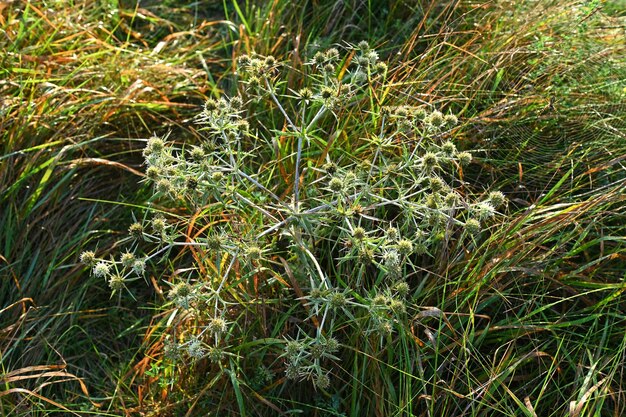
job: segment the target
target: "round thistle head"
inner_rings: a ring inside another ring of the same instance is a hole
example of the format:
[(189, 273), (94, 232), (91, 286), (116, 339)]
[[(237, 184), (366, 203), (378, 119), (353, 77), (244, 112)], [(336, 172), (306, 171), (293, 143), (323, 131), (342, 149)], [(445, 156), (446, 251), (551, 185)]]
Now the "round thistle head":
[(119, 274), (113, 274), (109, 279), (108, 284), (110, 288), (113, 292), (116, 292), (121, 290), (125, 288), (125, 280), (123, 276)]
[(324, 346), (326, 351), (330, 353), (333, 353), (338, 351), (340, 347), (340, 342), (339, 344), (338, 340), (333, 337), (327, 337), (329, 338), (322, 339), (322, 343)]
[(223, 359), (225, 356), (224, 352), (221, 348), (215, 347), (209, 347), (207, 354), (208, 357), (212, 364), (213, 363), (220, 363)]
[(329, 74), (329, 75), (334, 73), (336, 70), (335, 65), (331, 64), (332, 63), (328, 63), (324, 65), (322, 69), (324, 73)]
[(331, 98), (335, 95), (335, 90), (331, 87), (325, 86), (321, 89), (320, 93), (320, 97), (325, 100), (327, 100)]
[(97, 259), (94, 252), (92, 251), (85, 251), (81, 253), (80, 258), (80, 262), (87, 266), (92, 267), (97, 263)]
[(156, 166), (149, 166), (146, 171), (146, 176), (150, 179), (154, 181), (159, 179), (159, 178), (162, 174), (162, 169)]
[(392, 241), (394, 241), (398, 239), (399, 237), (399, 232), (397, 228), (390, 226), (386, 231), (386, 236), (387, 240)]
[(376, 65), (379, 59), (378, 53), (376, 51), (372, 50), (371, 50), (369, 51), (368, 51), (366, 55), (365, 55), (368, 60), (370, 65)]
[(440, 191), (444, 188), (445, 184), (441, 178), (437, 177), (430, 177), (429, 180), (429, 186), (431, 190), (435, 193)]
[(478, 234), (481, 230), (481, 226), (480, 222), (476, 219), (471, 218), (466, 221), (465, 226), (465, 230), (468, 234), (473, 235)]
[(143, 153), (145, 157), (155, 154), (159, 154), (165, 149), (165, 144), (164, 140), (160, 138), (155, 135), (148, 139), (146, 146)]
[(301, 342), (295, 340), (291, 340), (286, 343), (286, 344), (284, 348), (285, 353), (288, 358), (290, 359), (294, 359), (301, 355), (304, 351), (304, 347)]
[(242, 69), (246, 69), (250, 66), (251, 62), (251, 58), (247, 54), (243, 54), (237, 58), (237, 62), (238, 66), (242, 68)]
[(446, 156), (451, 157), (456, 153), (456, 147), (453, 142), (449, 141), (447, 141), (442, 145), (441, 149), (442, 151)]
[(325, 347), (320, 343), (314, 343), (314, 344), (310, 346), (309, 351), (312, 358), (313, 359), (319, 359), (324, 355), (325, 351)]
[(341, 179), (337, 177), (333, 177), (329, 182), (328, 186), (330, 190), (337, 193), (342, 191), (344, 188), (344, 183)]
[(323, 373), (321, 373), (317, 375), (317, 376), (314, 383), (317, 388), (324, 390), (328, 389), (330, 385), (330, 379), (328, 375)]
[(249, 260), (258, 261), (256, 260), (262, 259), (261, 258), (263, 254), (261, 248), (255, 245), (250, 245), (252, 246), (247, 247), (245, 251), (246, 255)]
[(339, 51), (335, 48), (331, 48), (326, 51), (325, 56), (329, 61), (335, 61), (339, 59)]
[(218, 110), (219, 108), (219, 103), (216, 99), (212, 98), (209, 98), (205, 101), (204, 106), (204, 112), (209, 114), (214, 112)]
[(388, 297), (382, 294), (377, 294), (372, 300), (373, 305), (378, 306), (383, 306), (387, 305)]
[(395, 299), (390, 299), (389, 306), (390, 310), (394, 312), (396, 314), (401, 314), (405, 312), (406, 310), (405, 305), (402, 301)]
[(370, 48), (369, 44), (367, 41), (363, 40), (358, 43), (357, 48), (363, 51), (368, 51)]
[(92, 271), (93, 275), (98, 278), (103, 278), (108, 276), (110, 272), (110, 265), (104, 261), (100, 261), (95, 264)]
[(397, 242), (397, 249), (399, 253), (406, 256), (407, 255), (411, 254), (413, 250), (413, 242), (407, 239), (403, 239)]
[(412, 114), (414, 118), (418, 121), (424, 121), (428, 115), (427, 110), (423, 107), (418, 107), (413, 109)]
[(445, 119), (443, 114), (439, 111), (435, 110), (427, 116), (427, 120), (426, 118), (427, 123), (436, 128), (438, 128), (442, 127), (445, 123)]
[(313, 97), (313, 93), (310, 89), (305, 87), (306, 88), (303, 88), (298, 91), (298, 95), (301, 100), (308, 101), (312, 99)]
[(362, 248), (359, 250), (358, 257), (358, 261), (366, 265), (368, 265), (372, 263), (374, 259), (374, 253), (372, 249), (368, 248)]
[(225, 320), (219, 317), (215, 317), (210, 320), (207, 326), (207, 327), (211, 333), (215, 335), (219, 335), (226, 332), (227, 330), (227, 324)]
[(346, 296), (343, 292), (335, 291), (328, 296), (328, 301), (330, 305), (331, 308), (340, 308), (345, 306), (347, 302), (347, 300)]
[(129, 235), (134, 239), (138, 240), (143, 238), (143, 234), (144, 230), (143, 225), (140, 223), (136, 222), (132, 224), (131, 225), (128, 230), (129, 231)]
[(192, 290), (191, 287), (188, 283), (184, 282), (181, 282), (172, 287), (168, 294), (168, 298), (172, 299), (189, 297), (187, 296), (191, 295)]
[(218, 251), (222, 249), (223, 247), (223, 239), (218, 235), (211, 235), (213, 236), (209, 236), (207, 240), (207, 244), (209, 248), (210, 249), (214, 251)]
[(285, 376), (287, 379), (294, 380), (299, 378), (300, 376), (300, 368), (297, 364), (293, 363), (289, 363), (285, 370)]
[(502, 192), (498, 191), (494, 191), (489, 193), (488, 198), (489, 203), (496, 209), (500, 207), (505, 204), (506, 200), (505, 196)]
[(201, 341), (197, 338), (193, 338), (189, 343), (187, 346), (187, 354), (193, 359), (198, 359), (202, 358), (205, 354), (206, 352), (203, 346)]
[(248, 87), (252, 89), (256, 89), (261, 87), (262, 83), (261, 79), (259, 77), (255, 76), (250, 76), (247, 82)]
[(447, 207), (451, 208), (455, 208), (459, 203), (460, 202), (460, 198), (458, 194), (453, 191), (451, 191), (445, 195), (444, 199), (444, 203)]
[(272, 68), (277, 65), (277, 62), (274, 56), (270, 55), (264, 59), (264, 64), (267, 69)]
[(391, 322), (387, 320), (383, 320), (385, 321), (379, 321), (377, 324), (376, 329), (380, 334), (384, 336), (391, 335), (393, 332), (393, 326)]
[(190, 176), (185, 179), (185, 188), (189, 191), (194, 191), (197, 189), (199, 182), (198, 184), (198, 179), (192, 176)]
[(232, 97), (231, 97), (229, 102), (231, 109), (232, 109), (236, 111), (241, 109), (242, 108), (244, 103), (242, 98), (239, 96), (234, 96)]
[(374, 68), (376, 72), (383, 74), (384, 74), (388, 71), (388, 67), (386, 63), (382, 62), (377, 62)]
[(494, 207), (491, 203), (487, 202), (479, 202), (475, 208), (477, 214), (480, 220), (485, 220), (490, 218), (494, 216), (495, 212), (495, 208)]
[(360, 241), (364, 240), (366, 237), (366, 232), (364, 228), (360, 227), (355, 227), (352, 233), (352, 237), (357, 240)]
[(456, 156), (461, 166), (466, 166), (470, 164), (473, 158), (471, 153), (467, 152), (460, 152)]
[(395, 250), (389, 250), (384, 253), (383, 258), (386, 267), (394, 269), (400, 267), (401, 265), (401, 260), (399, 254), (399, 252)]
[(452, 114), (448, 114), (444, 116), (444, 124), (451, 127), (456, 126), (458, 123), (458, 117)]
[(133, 272), (138, 275), (142, 276), (145, 272), (146, 266), (145, 260), (139, 259), (138, 259), (133, 262), (132, 267)]
[(358, 65), (365, 67), (369, 65), (370, 61), (367, 56), (363, 55), (357, 57), (357, 61)]
[(338, 168), (336, 164), (332, 162), (326, 162), (322, 167), (323, 170), (327, 172), (326, 173), (330, 175), (334, 175), (337, 171), (337, 167)]
[(173, 189), (173, 187), (171, 181), (165, 178), (162, 178), (157, 182), (156, 187), (157, 191), (164, 194), (170, 193)]
[(313, 58), (313, 63), (318, 66), (323, 66), (326, 61), (327, 58), (326, 58), (325, 54), (320, 51), (316, 53)]
[(437, 155), (435, 153), (431, 152), (426, 152), (423, 156), (421, 160), (423, 168), (428, 171), (430, 171), (435, 168), (438, 164), (439, 159)]
[(357, 180), (357, 176), (353, 171), (349, 171), (345, 174), (344, 179), (344, 183), (349, 187), (353, 187), (355, 184)]
[(217, 171), (212, 173), (211, 178), (213, 181), (217, 183), (221, 181), (224, 177), (224, 176), (223, 172), (219, 171)]
[(354, 84), (358, 85), (363, 84), (367, 82), (367, 75), (365, 72), (361, 71), (356, 71), (353, 75), (353, 80)]
[(161, 216), (155, 216), (151, 221), (151, 228), (153, 232), (157, 234), (161, 234), (165, 231), (167, 224), (165, 218)]
[(120, 260), (123, 266), (127, 268), (132, 266), (135, 260), (136, 259), (134, 254), (130, 252), (126, 252), (121, 255)]
[(394, 289), (401, 297), (405, 297), (409, 292), (410, 291), (410, 287), (408, 283), (404, 281), (399, 281), (394, 285)]

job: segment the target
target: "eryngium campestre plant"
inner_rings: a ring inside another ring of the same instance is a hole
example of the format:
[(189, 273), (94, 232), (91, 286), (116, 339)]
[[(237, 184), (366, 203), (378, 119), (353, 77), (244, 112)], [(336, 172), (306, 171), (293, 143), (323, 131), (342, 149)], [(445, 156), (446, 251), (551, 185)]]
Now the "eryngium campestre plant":
[[(238, 58), (238, 89), (231, 94), (208, 99), (195, 121), (205, 136), (200, 144), (181, 143), (168, 135), (149, 138), (144, 151), (147, 179), (154, 187), (156, 208), (146, 211), (119, 244), (123, 255), (102, 261), (89, 251), (80, 258), (115, 291), (129, 291), (129, 278), (152, 274), (166, 281), (170, 311), (157, 344), (166, 340), (167, 353), (150, 358), (159, 363), (170, 392), (184, 391), (182, 382), (201, 378), (193, 369), (209, 373), (208, 379), (232, 378), (233, 373), (251, 389), (259, 385), (258, 369), (266, 369), (262, 383), (279, 388), (286, 380), (307, 381), (316, 389), (329, 392), (341, 386), (351, 362), (341, 358), (365, 350), (372, 357), (400, 340), (394, 334), (408, 334), (418, 306), (427, 305), (428, 280), (438, 279), (423, 271), (443, 269), (447, 258), (463, 256), (487, 230), (506, 201), (502, 193), (492, 191), (484, 201), (475, 201), (467, 192), (461, 179), (463, 168), (473, 161), (470, 152), (456, 150), (455, 134), (459, 129), (457, 116), (427, 104), (385, 103), (390, 98), (386, 66), (365, 42), (342, 56), (336, 48), (318, 52), (300, 69), (290, 68), (270, 56), (245, 55)], [(293, 389), (275, 395), (299, 396)], [(303, 394), (298, 401), (310, 399)]]

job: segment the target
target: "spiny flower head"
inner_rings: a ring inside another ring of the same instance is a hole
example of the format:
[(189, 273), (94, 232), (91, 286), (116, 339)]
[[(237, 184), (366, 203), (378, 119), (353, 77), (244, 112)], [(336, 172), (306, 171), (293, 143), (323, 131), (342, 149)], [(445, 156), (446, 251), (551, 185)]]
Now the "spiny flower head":
[(125, 280), (123, 276), (119, 274), (113, 274), (109, 279), (108, 284), (112, 291), (116, 292), (121, 290), (126, 287), (125, 286)]
[(99, 278), (103, 278), (108, 276), (110, 272), (110, 265), (104, 261), (100, 261), (95, 264), (92, 271), (94, 276)]
[(334, 308), (340, 308), (345, 306), (347, 302), (347, 298), (345, 294), (342, 292), (336, 291), (331, 293), (328, 297), (328, 301), (331, 307)]
[(129, 232), (130, 236), (134, 239), (141, 239), (143, 236), (143, 230), (144, 232), (143, 226), (141, 223), (135, 222), (129, 227)]
[(323, 390), (327, 389), (330, 385), (330, 379), (327, 374), (323, 373), (319, 373), (321, 374), (318, 374), (314, 382), (316, 387)]
[(225, 356), (224, 352), (221, 348), (215, 347), (210, 347), (208, 350), (207, 356), (212, 363), (219, 363)]
[(261, 248), (255, 245), (251, 245), (246, 248), (245, 253), (246, 251), (246, 256), (251, 260), (256, 260), (254, 261), (261, 259), (261, 258), (263, 254)]
[(491, 203), (487, 202), (480, 202), (476, 207), (476, 211), (478, 214), (479, 219), (482, 220), (488, 219), (494, 216), (495, 212), (494, 206)]
[(488, 197), (488, 201), (492, 204), (494, 208), (498, 208), (502, 206), (506, 201), (506, 197), (505, 196), (502, 192), (498, 191), (494, 191), (489, 193)]
[(286, 344), (284, 349), (285, 353), (288, 358), (292, 359), (297, 357), (303, 352), (304, 348), (303, 344), (300, 342), (295, 340), (291, 340), (286, 343)]
[(154, 154), (160, 154), (164, 150), (165, 146), (165, 141), (157, 136), (155, 135), (148, 139), (146, 146), (143, 152), (144, 158)]
[(386, 238), (390, 241), (394, 241), (399, 238), (399, 233), (397, 228), (390, 226), (386, 231)]
[(81, 253), (80, 257), (80, 261), (84, 264), (90, 267), (92, 267), (96, 264), (97, 260), (97, 259), (94, 252), (92, 251), (85, 251)]
[(126, 252), (121, 255), (120, 260), (120, 261), (124, 267), (128, 267), (132, 266), (135, 260), (135, 255), (130, 252)]
[(436, 167), (438, 163), (439, 158), (438, 157), (434, 152), (426, 152), (421, 159), (422, 165), (425, 169), (429, 171)]
[(169, 291), (168, 296), (170, 299), (174, 299), (182, 297), (188, 297), (191, 293), (192, 290), (190, 285), (185, 282), (181, 282), (173, 286), (171, 290)]
[(471, 218), (466, 221), (465, 225), (465, 229), (470, 235), (474, 235), (480, 232), (481, 230), (481, 225), (480, 223), (477, 219)]
[(335, 48), (331, 48), (326, 51), (325, 56), (328, 60), (333, 61), (335, 61), (339, 59), (339, 51)]
[(187, 353), (191, 358), (195, 359), (199, 359), (203, 357), (206, 352), (203, 346), (201, 341), (198, 338), (194, 337), (189, 343), (187, 346)]
[(448, 114), (444, 116), (444, 123), (449, 126), (452, 127), (457, 125), (458, 123), (458, 119), (456, 115), (450, 114)]
[(213, 317), (209, 322), (207, 326), (210, 332), (213, 334), (219, 335), (220, 334), (225, 333), (227, 329), (227, 325), (226, 321), (222, 318), (218, 317)]
[(337, 177), (333, 177), (329, 182), (329, 187), (331, 191), (336, 192), (340, 192), (342, 191), (344, 187), (344, 183), (341, 179)]
[(366, 232), (364, 228), (360, 227), (355, 227), (352, 233), (353, 238), (359, 241), (361, 241), (365, 239), (366, 237)]
[(443, 152), (446, 156), (451, 157), (456, 153), (456, 147), (453, 142), (449, 141), (446, 141), (442, 146), (441, 148)]
[(313, 97), (313, 93), (310, 89), (305, 87), (305, 88), (300, 89), (297, 94), (301, 100), (307, 101), (312, 99)]
[(155, 233), (160, 234), (164, 232), (167, 225), (166, 220), (161, 216), (157, 216), (152, 219), (151, 224), (152, 231)]
[(438, 128), (443, 126), (445, 122), (445, 119), (443, 114), (439, 111), (435, 110), (427, 116), (427, 120), (426, 118), (427, 123), (434, 127)]
[(457, 154), (457, 158), (461, 166), (466, 166), (470, 164), (473, 158), (471, 153), (467, 152), (461, 152)]
[(401, 239), (397, 244), (397, 248), (399, 253), (403, 255), (409, 255), (413, 250), (413, 244), (410, 240), (406, 239)]
[(133, 272), (138, 275), (143, 275), (145, 272), (146, 265), (145, 260), (139, 259), (138, 259), (133, 262), (132, 267)]
[(410, 291), (410, 287), (408, 283), (404, 281), (399, 281), (394, 285), (394, 289), (401, 297), (405, 297), (409, 292)]

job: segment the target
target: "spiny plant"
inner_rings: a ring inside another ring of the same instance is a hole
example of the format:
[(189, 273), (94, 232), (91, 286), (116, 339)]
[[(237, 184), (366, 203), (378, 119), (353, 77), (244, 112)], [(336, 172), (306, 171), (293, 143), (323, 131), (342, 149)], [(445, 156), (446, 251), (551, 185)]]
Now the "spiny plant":
[[(410, 335), (421, 307), (435, 301), (425, 296), (433, 278), (424, 267), (463, 256), (487, 233), (507, 199), (497, 190), (480, 202), (466, 191), (462, 179), (463, 168), (472, 162), (472, 153), (457, 150), (454, 140), (458, 117), (430, 106), (385, 105), (385, 100), (392, 96), (386, 81), (387, 66), (365, 41), (340, 52), (337, 48), (316, 52), (299, 72), (280, 63), (274, 57), (255, 54), (238, 57), (238, 92), (209, 99), (195, 121), (205, 136), (199, 144), (179, 143), (168, 134), (150, 137), (144, 150), (147, 181), (154, 185), (154, 198), (117, 246), (125, 249), (116, 257), (100, 258), (89, 250), (80, 257), (94, 276), (105, 280), (120, 300), (134, 281), (156, 274), (167, 288), (168, 310), (162, 316), (161, 331), (152, 345), (147, 386), (153, 386), (153, 397), (195, 408), (203, 392), (202, 404), (227, 410), (236, 402), (241, 414), (248, 408), (312, 407), (309, 383), (322, 393), (339, 393), (361, 367), (355, 355), (388, 362), (398, 370), (392, 380), (402, 379), (413, 364), (395, 363), (388, 350), (418, 349), (419, 343)], [(372, 404), (396, 413), (402, 405), (399, 398), (383, 398), (374, 391)], [(208, 388), (223, 388), (228, 380), (233, 389), (207, 395)], [(297, 74), (301, 85), (289, 88), (286, 79)], [(285, 380), (308, 381), (290, 387)], [(263, 405), (249, 405), (261, 397)]]

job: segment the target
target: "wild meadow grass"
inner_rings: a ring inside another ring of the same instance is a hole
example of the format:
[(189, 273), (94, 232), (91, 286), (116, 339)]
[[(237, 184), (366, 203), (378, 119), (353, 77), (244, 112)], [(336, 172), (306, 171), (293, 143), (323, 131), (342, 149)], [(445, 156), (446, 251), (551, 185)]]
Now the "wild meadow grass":
[(624, 186), (626, 55), (624, 15), (617, 2), (330, 2), (159, 2), (11, 2), (0, 10), (2, 54), (0, 183), (1, 415), (177, 415), (618, 416), (625, 413)]

